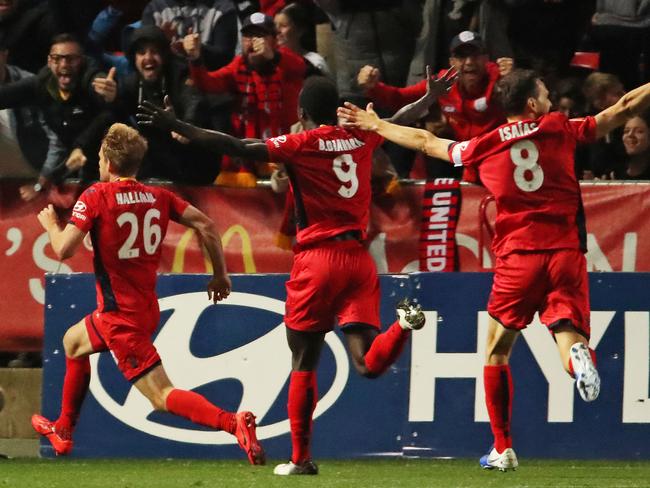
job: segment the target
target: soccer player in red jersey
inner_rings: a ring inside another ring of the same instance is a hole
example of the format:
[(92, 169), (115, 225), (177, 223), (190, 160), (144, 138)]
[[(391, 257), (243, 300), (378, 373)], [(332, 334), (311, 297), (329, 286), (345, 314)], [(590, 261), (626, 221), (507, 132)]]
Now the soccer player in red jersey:
[(224, 134), (197, 128), (177, 120), (172, 113), (148, 104), (141, 107), (138, 115), (140, 122), (176, 132), (218, 152), (260, 161), (285, 162), (294, 195), (297, 221), (297, 246), (290, 278), (286, 285), (287, 295), (285, 318), (288, 343), (292, 353), (292, 370), (289, 387), (288, 409), (292, 442), (292, 456), (290, 462), (276, 466), (274, 473), (280, 475), (318, 474), (317, 466), (312, 462), (310, 448), (313, 414), (317, 401), (316, 369), (326, 333), (332, 330), (336, 319), (344, 334), (356, 369), (364, 377), (374, 378), (380, 375), (396, 360), (413, 329), (420, 329), (424, 324), (424, 314), (407, 300), (400, 302), (397, 309), (398, 319), (384, 332), (380, 334), (379, 309), (379, 283), (374, 262), (362, 242), (366, 235), (371, 195), (370, 178), (373, 151), (384, 139), (376, 134), (337, 126), (336, 110), (338, 95), (335, 85), (324, 77), (312, 77), (306, 81), (299, 97), (299, 116), (306, 132), (271, 138), (265, 142), (257, 140), (240, 140)]
[(113, 353), (123, 374), (152, 404), (155, 409), (184, 417), (196, 423), (233, 434), (252, 464), (264, 464), (264, 453), (256, 438), (255, 418), (251, 412), (232, 413), (222, 410), (197, 393), (173, 388), (150, 337), (159, 324), (160, 314), (155, 290), (157, 270), (161, 254), (161, 244), (171, 219), (195, 230), (208, 252), (215, 273), (207, 286), (208, 297), (216, 303), (230, 295), (231, 283), (227, 273), (219, 236), (211, 220), (196, 208), (164, 188), (148, 186), (138, 182), (135, 178), (148, 143), (136, 130), (123, 124), (114, 124), (106, 134), (99, 152), (100, 182), (89, 187), (75, 204), (69, 223), (63, 228), (52, 206), (45, 207), (38, 215), (39, 222), (49, 234), (51, 245), (58, 258), (65, 259), (73, 255), (89, 232), (93, 244), (97, 297), (97, 309), (66, 331), (63, 340), (66, 357), (66, 364), (60, 417), (52, 422), (40, 415), (32, 416), (32, 425), (38, 433), (47, 437), (57, 455), (67, 455), (73, 447), (72, 435), (90, 380), (89, 355), (108, 350)]
[(650, 105), (650, 83), (626, 94), (616, 104), (593, 117), (570, 119), (558, 112), (549, 113), (548, 89), (533, 71), (515, 70), (497, 82), (497, 89), (509, 121), (484, 135), (462, 142), (441, 139), (424, 130), (398, 126), (379, 119), (371, 105), (364, 111), (351, 104), (339, 109), (338, 114), (349, 121), (344, 125), (375, 132), (396, 143), (454, 163), (477, 168), (483, 183), (495, 197), (497, 210), (493, 248), (497, 258), (493, 285), (488, 304), (490, 318), (484, 379), (487, 407), (495, 440), (493, 449), (479, 461), (484, 469), (515, 469), (518, 465), (510, 434), (513, 388), (509, 358), (519, 331), (527, 326), (538, 311), (541, 321), (553, 332), (565, 370), (575, 378), (578, 391), (585, 401), (595, 401), (600, 391), (600, 378), (594, 364), (595, 355), (587, 346), (590, 337), (588, 282), (584, 253), (586, 230), (579, 185), (575, 175), (573, 156), (576, 144), (593, 142)]

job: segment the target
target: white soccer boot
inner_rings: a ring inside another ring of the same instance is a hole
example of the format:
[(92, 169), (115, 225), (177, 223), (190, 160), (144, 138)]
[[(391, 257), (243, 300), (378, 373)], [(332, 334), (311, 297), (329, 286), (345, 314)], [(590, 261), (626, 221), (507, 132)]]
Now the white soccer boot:
[(397, 305), (396, 310), (400, 326), (405, 330), (420, 330), (425, 324), (425, 316), (419, 304), (414, 304), (407, 298), (403, 298)]
[(584, 401), (589, 402), (593, 401), (598, 397), (600, 390), (600, 376), (592, 360), (588, 347), (584, 344), (579, 342), (572, 345), (570, 350), (571, 360), (574, 372), (574, 376), (576, 381), (576, 387), (581, 396)]
[(287, 463), (277, 465), (274, 469), (273, 473), (276, 475), (286, 476), (287, 475), (318, 475), (318, 467), (314, 462), (310, 460), (299, 464), (294, 464), (291, 460)]
[(493, 469), (497, 469), (501, 471), (514, 470), (518, 467), (518, 461), (515, 453), (512, 448), (506, 448), (502, 453), (498, 453), (496, 449), (492, 448), (490, 452), (480, 458), (480, 466), (484, 469), (492, 470)]

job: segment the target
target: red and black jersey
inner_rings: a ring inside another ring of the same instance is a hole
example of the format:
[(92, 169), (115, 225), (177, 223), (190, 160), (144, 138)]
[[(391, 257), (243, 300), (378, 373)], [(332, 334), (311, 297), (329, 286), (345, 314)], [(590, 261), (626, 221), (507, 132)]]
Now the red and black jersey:
[(579, 184), (575, 174), (573, 157), (576, 144), (593, 142), (596, 138), (596, 123), (593, 117), (570, 120), (558, 111), (543, 116), (536, 120), (525, 120), (504, 124), (484, 135), (462, 142), (451, 144), (448, 154), (455, 165), (477, 168), (482, 182), (495, 197), (497, 210), (493, 250), (498, 257), (514, 251), (543, 250), (567, 248), (586, 250), (584, 218)]
[(147, 186), (136, 181), (127, 179), (113, 182), (97, 183), (85, 190), (75, 205), (69, 222), (84, 232), (90, 232), (93, 247), (98, 307), (99, 312), (114, 311), (137, 312), (151, 302), (157, 300), (155, 292), (156, 276), (161, 254), (161, 243), (166, 233), (169, 220), (178, 220), (189, 204), (179, 197), (164, 188)]
[(373, 151), (383, 142), (383, 138), (375, 133), (335, 126), (320, 126), (322, 127), (297, 134), (279, 136), (266, 141), (271, 160), (286, 163), (296, 204), (297, 230), (297, 242), (304, 245), (323, 240), (349, 230), (355, 230), (365, 237), (368, 223), (371, 194), (370, 183)]

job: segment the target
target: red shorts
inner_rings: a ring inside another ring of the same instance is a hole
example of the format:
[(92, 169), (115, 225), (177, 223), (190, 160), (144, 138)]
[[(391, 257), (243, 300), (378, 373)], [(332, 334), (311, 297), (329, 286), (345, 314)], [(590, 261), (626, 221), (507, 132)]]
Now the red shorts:
[(366, 249), (356, 240), (349, 241), (325, 241), (312, 248), (302, 250), (295, 255), (290, 278), (286, 284), (287, 294), (285, 321), (287, 327), (298, 331), (323, 332), (333, 330), (335, 318), (341, 326), (360, 322), (380, 329), (379, 314), (379, 282), (374, 261)]
[(159, 324), (160, 313), (157, 304), (149, 310), (144, 310), (136, 314), (119, 312), (100, 312), (96, 311), (85, 317), (86, 328), (94, 351), (98, 352), (108, 350), (114, 353), (118, 366), (128, 381), (134, 381), (150, 370), (160, 362), (160, 358), (152, 342), (151, 336)]
[(553, 251), (539, 252), (513, 253), (497, 259), (493, 284), (488, 304), (488, 313), (505, 327), (512, 329), (523, 329), (532, 321), (535, 312), (539, 312), (541, 322), (551, 329), (560, 320), (568, 318), (580, 333), (589, 339), (590, 333), (590, 314), (588, 280), (585, 257), (580, 250), (562, 249)]

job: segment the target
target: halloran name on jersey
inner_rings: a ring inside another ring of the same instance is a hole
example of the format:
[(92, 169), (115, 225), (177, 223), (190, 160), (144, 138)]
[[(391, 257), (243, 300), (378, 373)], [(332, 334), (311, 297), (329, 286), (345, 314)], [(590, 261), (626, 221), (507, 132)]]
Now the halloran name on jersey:
[(324, 140), (319, 138), (319, 151), (328, 151), (335, 152), (350, 151), (357, 148), (366, 145), (362, 142), (355, 138), (343, 139)]
[(507, 141), (513, 138), (525, 136), (537, 131), (539, 128), (536, 122), (517, 122), (516, 124), (510, 125), (505, 126), (498, 129), (499, 135), (502, 142)]
[(115, 193), (117, 204), (122, 205), (128, 204), (143, 203), (154, 203), (156, 200), (153, 194), (149, 192), (131, 192), (119, 193)]

